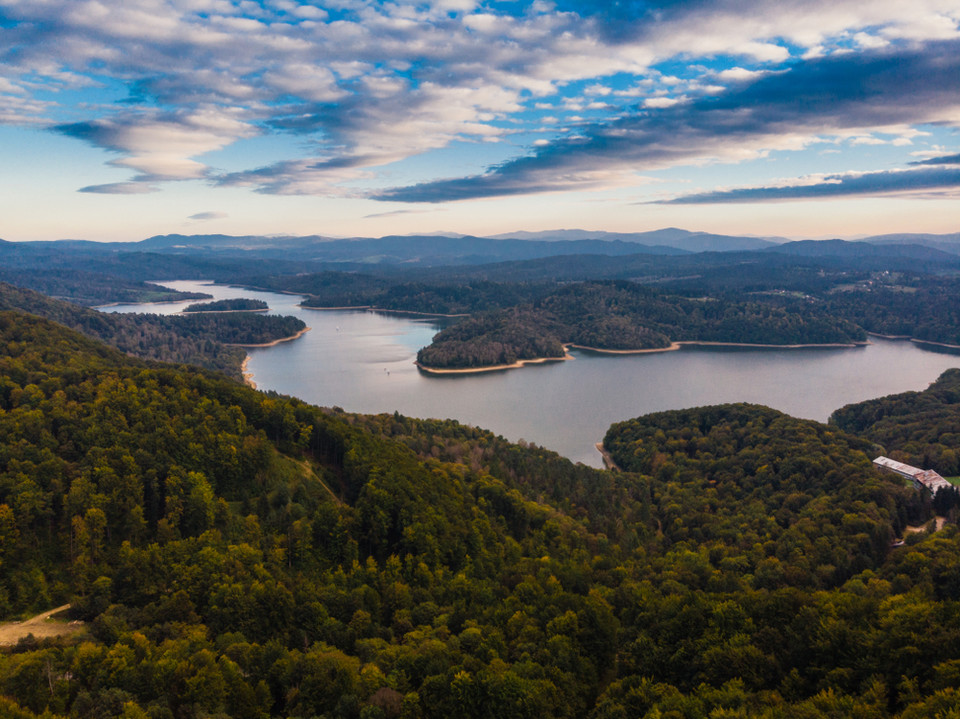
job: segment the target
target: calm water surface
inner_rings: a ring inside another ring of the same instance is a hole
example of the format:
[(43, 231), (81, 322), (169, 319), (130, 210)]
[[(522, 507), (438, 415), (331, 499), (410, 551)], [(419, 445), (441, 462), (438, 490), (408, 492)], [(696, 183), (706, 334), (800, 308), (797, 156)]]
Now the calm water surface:
[[(439, 327), (434, 321), (360, 311), (321, 311), (297, 307), (301, 297), (186, 281), (164, 283), (179, 290), (208, 292), (217, 298), (248, 297), (267, 300), (272, 313), (297, 315), (313, 329), (299, 339), (268, 348), (251, 348), (249, 367), (259, 388), (296, 396), (311, 403), (365, 413), (394, 412), (415, 417), (450, 418), (489, 429), (511, 440), (525, 439), (592, 466), (602, 464), (593, 444), (602, 439), (610, 423), (657, 411), (728, 402), (757, 402), (799, 417), (825, 421), (833, 410), (846, 404), (897, 392), (923, 389), (947, 368), (960, 366), (960, 356), (927, 351), (909, 342), (874, 339), (870, 346), (853, 349), (749, 350), (689, 348), (674, 352), (639, 355), (602, 355), (574, 350), (572, 360), (492, 373), (436, 377), (423, 374), (413, 364), (417, 350), (428, 343)], [(178, 312), (190, 302), (156, 305), (125, 305), (105, 308), (114, 311)]]

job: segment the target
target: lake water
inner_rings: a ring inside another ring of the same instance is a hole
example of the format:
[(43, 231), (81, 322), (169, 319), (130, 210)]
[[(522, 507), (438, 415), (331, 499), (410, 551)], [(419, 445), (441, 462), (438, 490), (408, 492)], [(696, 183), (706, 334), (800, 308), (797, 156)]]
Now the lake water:
[[(413, 365), (417, 350), (428, 343), (440, 326), (432, 320), (361, 311), (322, 311), (297, 307), (302, 297), (187, 281), (165, 282), (166, 286), (186, 291), (204, 291), (218, 298), (248, 297), (266, 300), (272, 313), (296, 315), (313, 328), (299, 339), (267, 348), (251, 348), (248, 368), (259, 388), (295, 396), (311, 403), (364, 413), (394, 412), (415, 417), (451, 418), (488, 429), (513, 441), (521, 439), (552, 449), (575, 461), (599, 467), (602, 461), (595, 447), (611, 423), (656, 411), (739, 401), (764, 404), (798, 417), (826, 421), (833, 410), (846, 404), (898, 392), (924, 389), (947, 368), (960, 366), (960, 357), (922, 349), (910, 342), (873, 339), (869, 346), (852, 349), (797, 349), (793, 350), (688, 348), (673, 352), (637, 355), (605, 355), (573, 350), (573, 360), (484, 374), (433, 376), (422, 373)], [(122, 305), (106, 310), (176, 313), (190, 302), (156, 305)]]

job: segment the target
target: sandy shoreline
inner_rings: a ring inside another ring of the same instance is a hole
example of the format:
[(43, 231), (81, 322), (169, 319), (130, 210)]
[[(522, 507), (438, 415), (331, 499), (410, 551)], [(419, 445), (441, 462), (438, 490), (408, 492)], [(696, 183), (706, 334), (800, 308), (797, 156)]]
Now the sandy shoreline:
[(175, 304), (184, 302), (195, 301), (197, 302), (209, 299), (214, 299), (212, 294), (202, 298), (188, 298), (159, 301), (145, 302), (114, 302), (103, 304), (90, 306), (89, 309), (98, 309), (118, 306), (131, 305), (158, 305)]
[(773, 344), (751, 343), (718, 342), (702, 341), (681, 341), (674, 344), (685, 346), (703, 346), (756, 348), (787, 349), (826, 348), (853, 348), (866, 346), (870, 344), (869, 341), (842, 343), (820, 343), (798, 344)]
[(442, 375), (451, 374), (475, 374), (479, 373), (501, 371), (523, 367), (528, 364), (540, 364), (570, 360), (574, 360), (573, 356), (565, 352), (564, 357), (554, 357), (519, 360), (516, 363), (466, 368), (447, 368), (449, 369), (427, 367), (418, 362), (414, 363), (421, 371), (430, 374)]
[(310, 326), (305, 328), (294, 335), (278, 339), (268, 343), (256, 344), (224, 343), (228, 346), (247, 348), (262, 348), (275, 346), (279, 344), (297, 339), (307, 332), (311, 330)]
[(197, 310), (188, 312), (183, 310), (177, 314), (182, 316), (187, 316), (203, 314), (216, 314), (239, 313), (256, 313), (269, 312), (270, 308), (263, 308), (261, 309), (249, 309), (227, 310)]
[(584, 345), (574, 344), (569, 344), (565, 347), (585, 350), (591, 352), (606, 354), (621, 354), (625, 355), (655, 353), (674, 351), (681, 349), (683, 343), (676, 342), (672, 342), (669, 346), (661, 348), (631, 349), (623, 350), (597, 348)]
[(666, 352), (679, 350), (686, 346), (695, 347), (699, 346), (708, 347), (739, 347), (744, 348), (785, 349), (826, 348), (852, 348), (866, 346), (870, 342), (791, 344), (770, 344), (700, 341), (674, 341), (668, 347), (630, 350), (621, 350), (605, 349), (573, 344), (567, 345), (570, 347), (605, 354), (638, 354)]
[(934, 346), (960, 350), (960, 345), (951, 344), (913, 338), (910, 338), (910, 341), (916, 344), (921, 345), (930, 345)]
[[(570, 343), (564, 345), (565, 351), (572, 348), (603, 354), (625, 355), (659, 353), (679, 350), (686, 346), (727, 347), (774, 349), (837, 348), (854, 348), (868, 345), (870, 342), (842, 343), (799, 344), (788, 345), (698, 341), (677, 341), (671, 343), (668, 347), (624, 350), (604, 349)], [(541, 358), (518, 361), (512, 364), (508, 364), (478, 367), (451, 369), (431, 368), (415, 362), (421, 371), (431, 374), (467, 374), (497, 371), (520, 368), (526, 365), (574, 359), (568, 352), (561, 358)]]
[(314, 307), (301, 304), (296, 305), (303, 309), (319, 311), (364, 311), (371, 310), (373, 306), (353, 306), (331, 307)]
[(250, 357), (246, 356), (241, 365), (241, 372), (243, 383), (253, 389), (257, 389), (257, 385), (253, 379), (253, 373), (248, 370), (248, 366)]
[(299, 304), (298, 307), (309, 310), (324, 311), (348, 311), (355, 310), (360, 311), (379, 312), (391, 314), (412, 315), (427, 317), (457, 318), (471, 316), (467, 313), (455, 314), (433, 313), (405, 310), (399, 310), (379, 308), (371, 305), (364, 306), (324, 307), (316, 307)]
[(610, 454), (604, 447), (602, 441), (596, 443), (595, 446), (602, 456), (604, 467), (609, 470), (621, 471), (620, 467), (615, 462)]
[(908, 335), (890, 335), (872, 332), (866, 332), (870, 336), (879, 337), (879, 338), (891, 340), (908, 340), (912, 338)]

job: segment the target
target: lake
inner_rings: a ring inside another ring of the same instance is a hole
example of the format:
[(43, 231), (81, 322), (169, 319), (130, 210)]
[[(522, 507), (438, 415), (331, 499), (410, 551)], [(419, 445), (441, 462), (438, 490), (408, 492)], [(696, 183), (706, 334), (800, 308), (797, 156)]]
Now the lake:
[[(960, 366), (960, 356), (925, 350), (909, 342), (873, 338), (871, 345), (856, 348), (800, 349), (687, 348), (672, 352), (636, 355), (608, 355), (572, 350), (573, 360), (482, 374), (431, 376), (420, 372), (413, 364), (418, 349), (429, 343), (439, 326), (434, 320), (374, 312), (313, 310), (297, 306), (302, 297), (187, 281), (163, 283), (178, 290), (207, 292), (217, 299), (244, 297), (266, 300), (272, 313), (296, 315), (313, 329), (297, 340), (266, 348), (251, 348), (248, 367), (258, 387), (298, 397), (310, 403), (363, 413), (398, 412), (413, 417), (451, 418), (491, 430), (511, 440), (525, 439), (592, 466), (602, 466), (596, 447), (611, 423), (657, 411), (730, 402), (761, 403), (797, 417), (826, 421), (832, 411), (846, 404), (898, 392), (924, 389), (947, 368)], [(121, 305), (105, 308), (109, 311), (175, 313), (191, 302), (152, 305)]]

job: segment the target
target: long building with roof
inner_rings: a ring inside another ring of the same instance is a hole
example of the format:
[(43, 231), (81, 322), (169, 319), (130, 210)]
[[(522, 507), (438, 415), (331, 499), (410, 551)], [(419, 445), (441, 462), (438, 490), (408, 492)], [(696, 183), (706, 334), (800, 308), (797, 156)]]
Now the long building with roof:
[(934, 470), (925, 470), (882, 456), (880, 456), (873, 460), (873, 465), (882, 471), (891, 472), (912, 481), (917, 488), (926, 487), (934, 496), (941, 489), (951, 488), (954, 486)]

